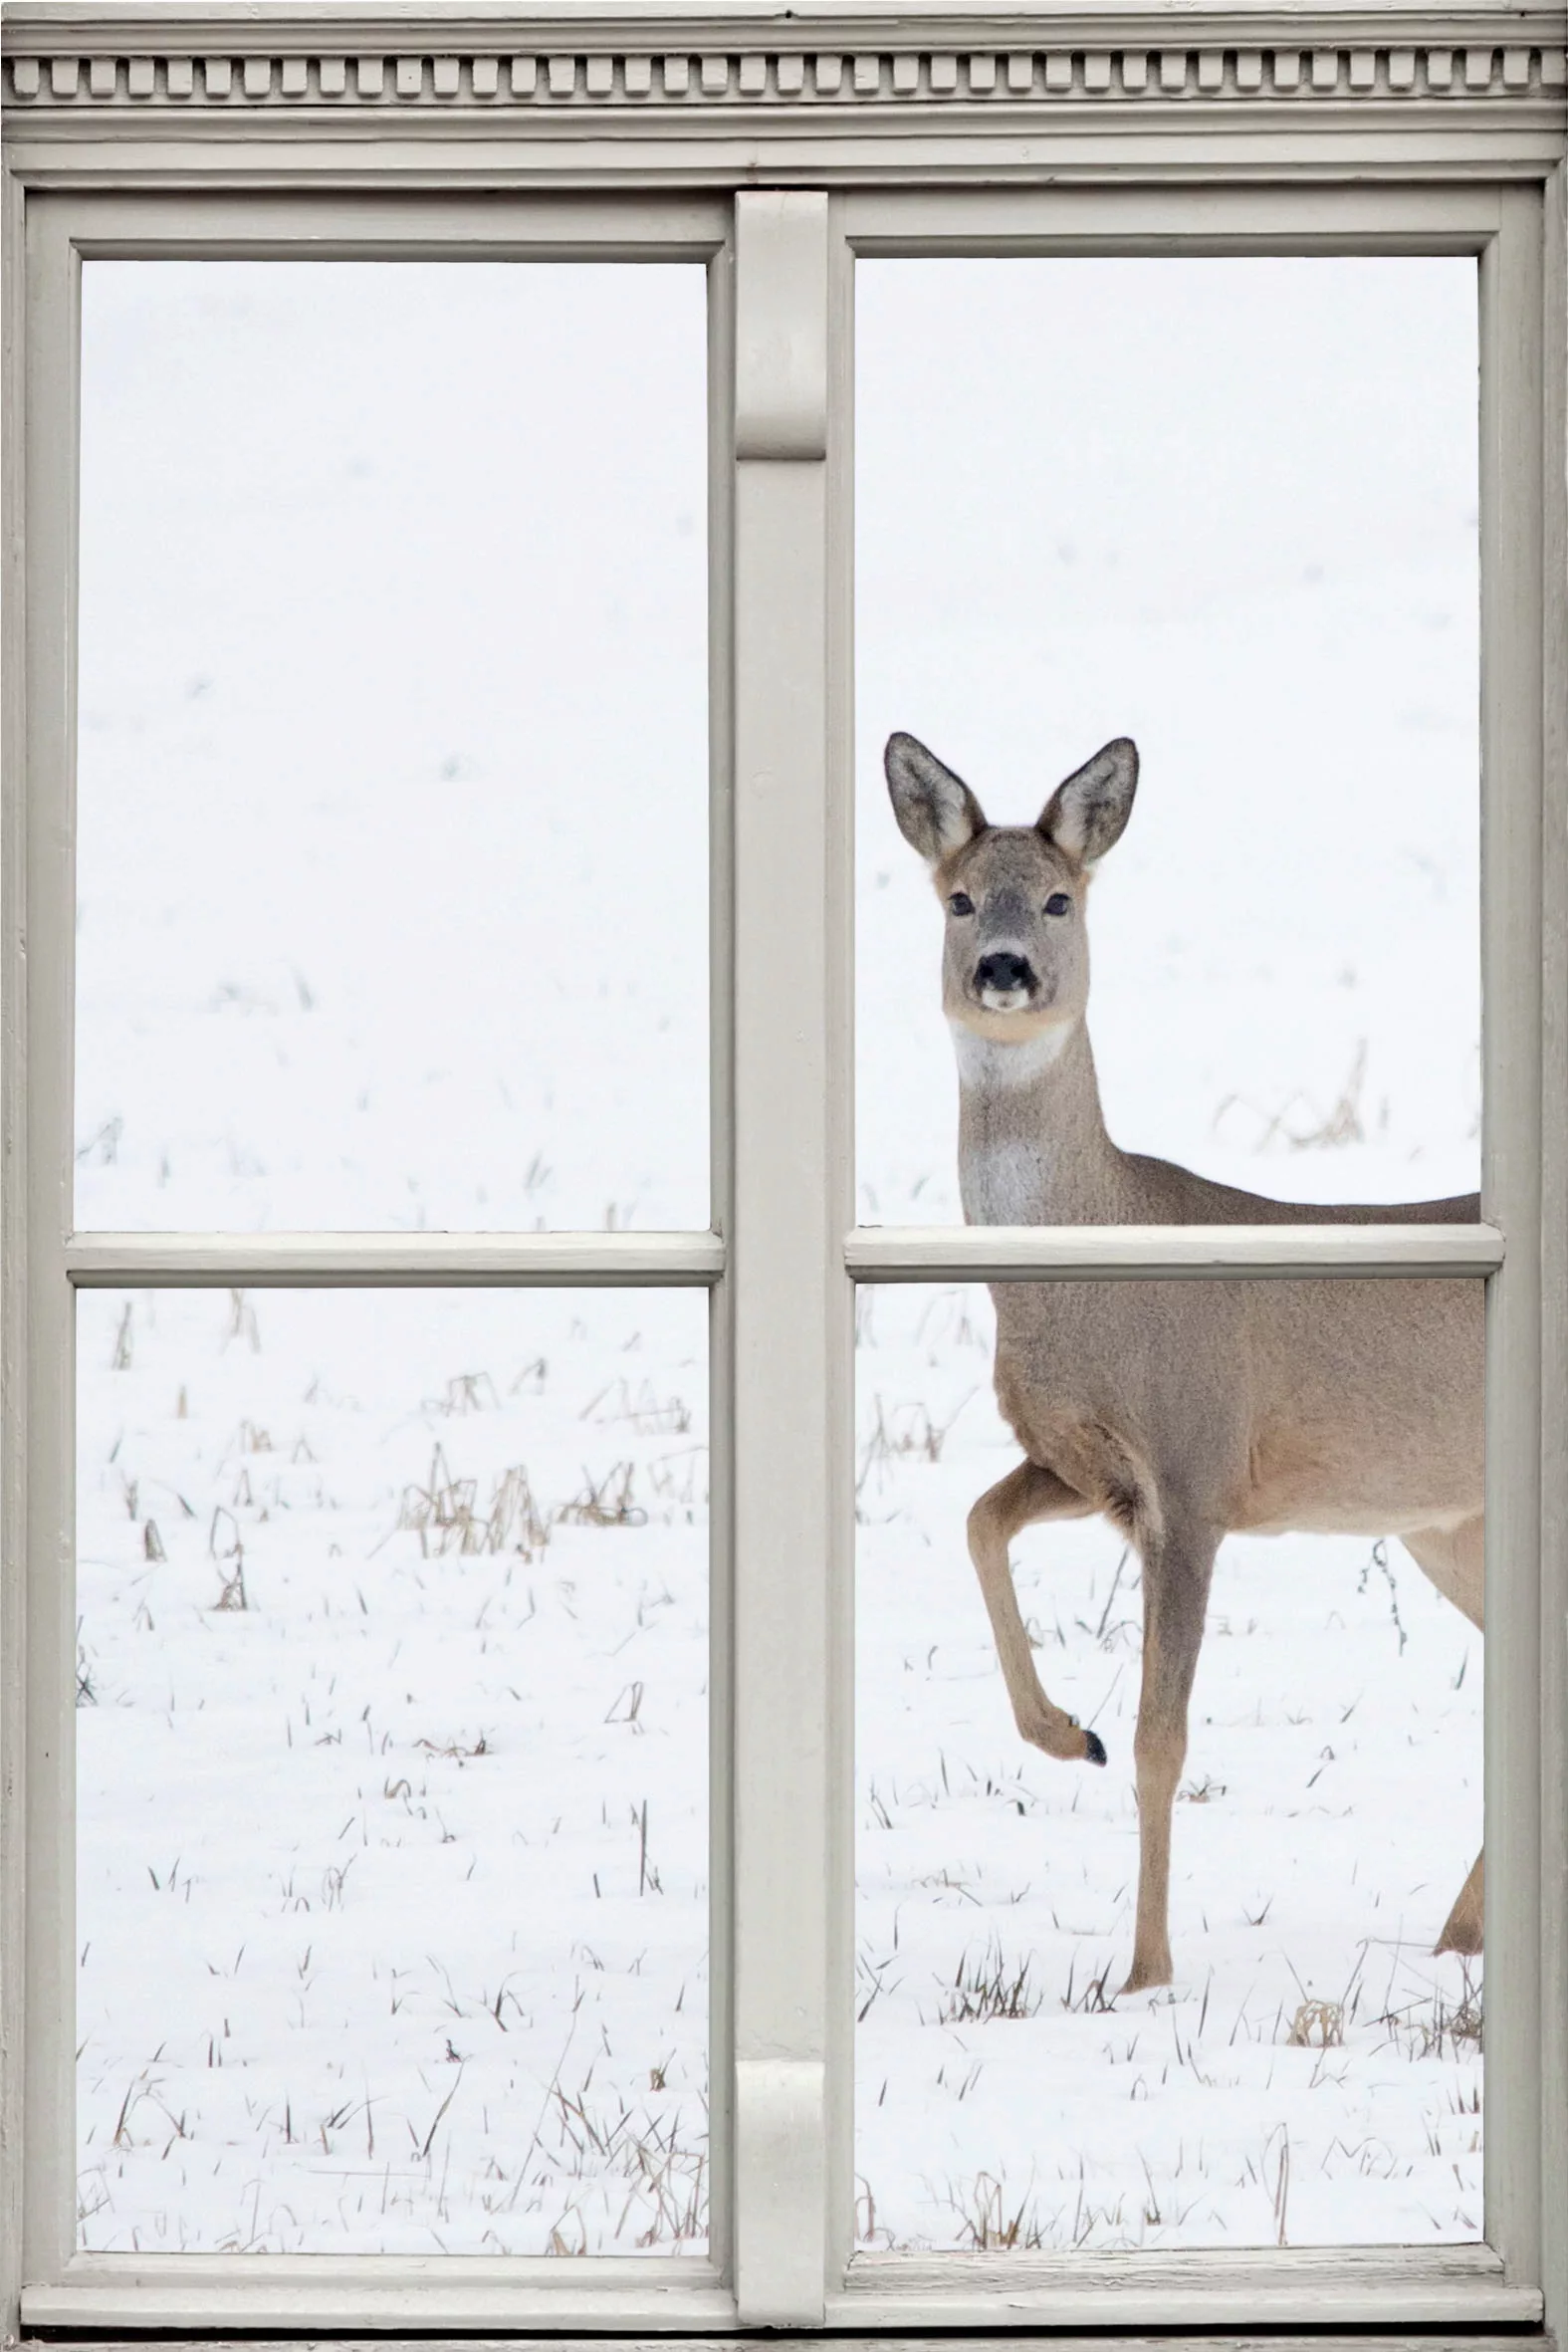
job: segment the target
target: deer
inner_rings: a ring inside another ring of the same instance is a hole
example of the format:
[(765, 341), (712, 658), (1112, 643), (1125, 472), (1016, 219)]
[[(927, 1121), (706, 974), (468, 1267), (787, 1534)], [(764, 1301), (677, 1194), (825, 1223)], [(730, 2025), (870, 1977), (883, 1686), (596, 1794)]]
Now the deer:
[[(1129, 1994), (1172, 1982), (1169, 1906), (1173, 1813), (1216, 1554), (1226, 1533), (1332, 1532), (1399, 1538), (1438, 1590), (1482, 1628), (1483, 1309), (1477, 1281), (1340, 1279), (993, 1283), (996, 1399), (1025, 1458), (972, 1506), (966, 1530), (1017, 1733), (1053, 1760), (1106, 1764), (1103, 1742), (1045, 1695), (1011, 1579), (1009, 1544), (1026, 1526), (1102, 1515), (1135, 1549), (1143, 1568), (1143, 1652), (1134, 1752), (1140, 1853)], [(1476, 1221), (1474, 1195), (1405, 1204), (1302, 1205), (1265, 1198), (1116, 1145), (1105, 1126), (1088, 1028), (1087, 896), (1095, 869), (1129, 823), (1140, 770), (1135, 743), (1115, 738), (1057, 786), (1033, 825), (992, 825), (967, 784), (909, 733), (887, 741), (884, 770), (898, 828), (925, 862), (946, 916), (941, 993), (959, 1063), (959, 1190), (969, 1225), (1215, 1225)], [(1435, 1950), (1478, 1954), (1482, 1943), (1483, 1851), (1452, 1907)]]

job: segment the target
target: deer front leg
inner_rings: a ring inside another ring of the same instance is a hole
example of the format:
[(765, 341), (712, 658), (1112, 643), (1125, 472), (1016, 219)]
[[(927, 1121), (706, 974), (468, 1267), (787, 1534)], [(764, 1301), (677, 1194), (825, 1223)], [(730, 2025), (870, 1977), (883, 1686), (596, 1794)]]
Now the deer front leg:
[[(1479, 1515), (1453, 1529), (1426, 1529), (1404, 1535), (1404, 1543), (1437, 1588), (1460, 1610), (1479, 1631), (1483, 1625), (1483, 1521)], [(1483, 1946), (1484, 1851), (1476, 1859), (1439, 1937), (1434, 1953), (1454, 1952), (1466, 1956), (1479, 1955)]]
[(978, 1574), (1016, 1726), (1023, 1739), (1054, 1758), (1106, 1764), (1105, 1751), (1097, 1736), (1048, 1700), (1039, 1681), (1017, 1600), (1008, 1557), (1009, 1540), (1025, 1526), (1055, 1519), (1090, 1516), (1093, 1507), (1051, 1472), (1026, 1461), (976, 1501), (968, 1520), (968, 1543)]
[(1453, 1907), (1435, 1949), (1435, 1955), (1452, 1952), (1466, 1956), (1477, 1956), (1483, 1949), (1484, 1850), (1473, 1864), (1461, 1890)]
[(1189, 1704), (1204, 1632), (1207, 1603), (1219, 1533), (1213, 1529), (1170, 1530), (1150, 1542), (1144, 1558), (1145, 1625), (1142, 1682), (1134, 1749), (1140, 1827), (1140, 1859), (1134, 1958), (1124, 1990), (1130, 1993), (1169, 1983), (1173, 1975), (1169, 1935), (1170, 1858), (1175, 1794), (1186, 1757)]

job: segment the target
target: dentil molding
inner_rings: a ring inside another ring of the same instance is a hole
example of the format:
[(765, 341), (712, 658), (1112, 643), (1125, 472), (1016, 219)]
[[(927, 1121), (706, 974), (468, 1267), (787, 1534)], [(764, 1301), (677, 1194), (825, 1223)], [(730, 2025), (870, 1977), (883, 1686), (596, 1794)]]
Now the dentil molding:
[(658, 16), (464, 11), (245, 8), (100, 10), (42, 5), (12, 7), (5, 16), (4, 96), (18, 110), (59, 118), (109, 114), (309, 116), (319, 124), (344, 116), (684, 118), (719, 113), (731, 123), (808, 117), (815, 131), (867, 118), (1034, 116), (1064, 108), (1134, 110), (1255, 105), (1296, 110), (1378, 103), (1437, 109), (1563, 104), (1568, 74), (1561, 15), (1543, 11), (1380, 12), (1145, 13), (923, 18), (918, 12)]

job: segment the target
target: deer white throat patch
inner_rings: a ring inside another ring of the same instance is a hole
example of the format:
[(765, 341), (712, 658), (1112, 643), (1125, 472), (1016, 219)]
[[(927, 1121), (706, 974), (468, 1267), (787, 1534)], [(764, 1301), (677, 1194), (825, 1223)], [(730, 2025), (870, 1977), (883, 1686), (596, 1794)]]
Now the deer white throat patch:
[(1012, 1088), (1032, 1083), (1060, 1058), (1076, 1028), (1076, 1022), (1064, 1021), (1047, 1029), (1035, 1032), (1013, 1044), (980, 1037), (959, 1022), (951, 1024), (961, 1083), (971, 1089)]

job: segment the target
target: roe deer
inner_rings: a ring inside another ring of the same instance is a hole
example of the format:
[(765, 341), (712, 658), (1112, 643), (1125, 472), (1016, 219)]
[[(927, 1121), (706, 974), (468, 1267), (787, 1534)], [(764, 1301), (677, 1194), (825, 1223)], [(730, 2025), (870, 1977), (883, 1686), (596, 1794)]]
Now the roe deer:
[[(1144, 1646), (1135, 1753), (1141, 1854), (1130, 1992), (1170, 1982), (1169, 1877), (1172, 1818), (1215, 1554), (1227, 1531), (1398, 1534), (1436, 1586), (1478, 1627), (1482, 1624), (1482, 1296), (1477, 1281), (1340, 1280), (996, 1284), (996, 1395), (1027, 1458), (973, 1506), (967, 1530), (1019, 1734), (1052, 1758), (1105, 1763), (1101, 1741), (1048, 1699), (1038, 1679), (1008, 1562), (1009, 1539), (1029, 1524), (1103, 1513), (1135, 1543), (1143, 1564)], [(885, 752), (886, 777), (900, 830), (929, 865), (947, 917), (943, 991), (961, 1075), (960, 1180), (966, 1221), (977, 1224), (1246, 1224), (1475, 1221), (1477, 1199), (1324, 1207), (1274, 1202), (1115, 1145), (1104, 1126), (1085, 1015), (1090, 975), (1084, 909), (1090, 874), (1127, 824), (1139, 772), (1135, 745), (1118, 738), (1059, 786), (1033, 826), (991, 826), (971, 790), (912, 736), (894, 733)], [(1473, 1954), (1481, 1946), (1483, 1857), (1476, 1858), (1436, 1948)]]

